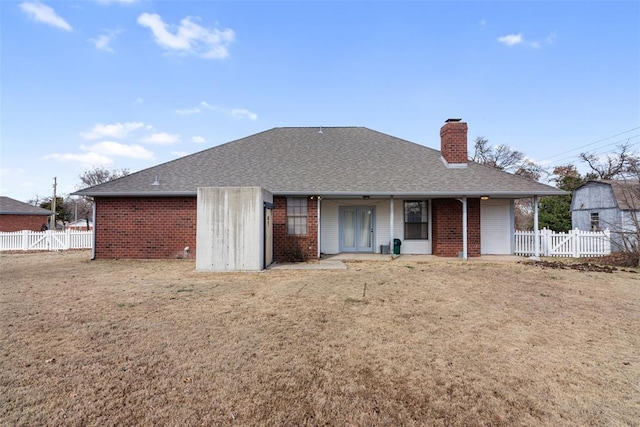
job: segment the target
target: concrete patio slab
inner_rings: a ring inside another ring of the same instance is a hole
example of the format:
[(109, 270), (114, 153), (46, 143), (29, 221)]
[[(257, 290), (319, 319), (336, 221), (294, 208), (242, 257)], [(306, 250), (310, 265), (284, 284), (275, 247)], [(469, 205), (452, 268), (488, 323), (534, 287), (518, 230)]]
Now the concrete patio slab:
[[(334, 255), (326, 255), (322, 260), (338, 260), (347, 262), (352, 261), (377, 261), (381, 262), (398, 261), (427, 262), (458, 261), (464, 262), (463, 258), (453, 257), (440, 257), (433, 255), (418, 255), (410, 254), (390, 255), (386, 255), (370, 253), (342, 253)], [(485, 255), (478, 257), (472, 257), (468, 258), (467, 262), (515, 262), (527, 259), (526, 257), (511, 255)]]
[(274, 263), (266, 269), (273, 270), (345, 270), (347, 267), (341, 260), (321, 260), (317, 262), (293, 263), (286, 263), (280, 264)]
[(324, 255), (318, 262), (293, 263), (273, 264), (266, 269), (271, 270), (320, 270), (347, 269), (345, 263), (366, 261), (367, 262), (453, 262), (516, 262), (526, 260), (526, 257), (511, 255), (486, 255), (470, 258), (466, 261), (456, 257), (440, 257), (432, 255), (423, 255), (401, 254), (397, 256), (393, 255), (386, 255), (370, 253), (343, 253), (334, 255)]

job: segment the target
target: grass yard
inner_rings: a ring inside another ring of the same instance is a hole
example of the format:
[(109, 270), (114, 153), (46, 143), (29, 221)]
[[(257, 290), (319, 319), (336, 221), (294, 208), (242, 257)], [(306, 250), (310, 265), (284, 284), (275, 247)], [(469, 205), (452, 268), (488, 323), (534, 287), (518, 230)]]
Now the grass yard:
[(550, 269), (525, 264), (451, 261), (420, 263), (402, 261), (348, 263), (348, 270), (276, 270), (259, 273), (209, 274), (195, 272), (193, 261), (90, 261), (88, 252), (1, 254), (0, 259), (0, 419), (3, 425), (60, 425), (83, 426), (132, 425), (321, 425), (364, 426), (513, 425), (640, 426), (640, 274), (627, 271), (611, 273)]

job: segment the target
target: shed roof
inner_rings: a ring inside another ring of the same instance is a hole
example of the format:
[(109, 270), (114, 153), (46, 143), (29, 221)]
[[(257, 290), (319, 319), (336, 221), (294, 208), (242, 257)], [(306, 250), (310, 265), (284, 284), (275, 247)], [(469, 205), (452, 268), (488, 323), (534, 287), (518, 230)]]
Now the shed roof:
[(48, 216), (53, 214), (52, 211), (35, 206), (4, 196), (0, 196), (0, 214), (27, 215), (37, 215)]
[(106, 183), (79, 191), (74, 194), (94, 196), (148, 196), (197, 195), (197, 187), (228, 186), (259, 186), (275, 194), (286, 195), (419, 195), (432, 197), (473, 196), (481, 195), (511, 197), (567, 194), (561, 190), (492, 168), (470, 162), (466, 168), (446, 168), (439, 151), (363, 127), (286, 127), (272, 129), (149, 168)]
[(580, 187), (597, 184), (610, 185), (613, 191), (614, 196), (620, 210), (640, 210), (640, 182), (636, 179), (629, 179), (627, 180), (605, 180), (589, 181)]

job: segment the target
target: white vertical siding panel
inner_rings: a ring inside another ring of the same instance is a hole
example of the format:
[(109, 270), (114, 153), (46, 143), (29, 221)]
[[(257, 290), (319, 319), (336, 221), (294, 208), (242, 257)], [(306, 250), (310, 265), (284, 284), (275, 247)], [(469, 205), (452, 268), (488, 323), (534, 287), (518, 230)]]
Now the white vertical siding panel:
[[(388, 245), (390, 240), (390, 228), (389, 224), (390, 218), (390, 210), (389, 208), (390, 204), (389, 199), (381, 199), (377, 200), (374, 200), (376, 209), (376, 245), (373, 252), (380, 253), (380, 245)], [(391, 243), (390, 250), (391, 252), (393, 248)]]
[(321, 202), (320, 223), (321, 221), (321, 252), (325, 254), (335, 254), (339, 253), (339, 205), (335, 202), (324, 198)]
[(481, 201), (481, 254), (490, 254), (495, 255), (512, 253), (511, 246), (511, 237), (513, 228), (511, 214), (511, 205), (512, 201), (508, 199), (492, 199)]

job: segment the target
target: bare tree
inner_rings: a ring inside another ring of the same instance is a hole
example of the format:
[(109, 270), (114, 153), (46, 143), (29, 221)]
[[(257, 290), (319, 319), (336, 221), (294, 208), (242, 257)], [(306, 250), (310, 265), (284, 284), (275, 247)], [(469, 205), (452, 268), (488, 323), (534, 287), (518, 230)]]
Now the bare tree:
[[(102, 166), (95, 166), (90, 169), (85, 171), (79, 176), (81, 183), (78, 188), (85, 188), (98, 185), (129, 175), (130, 171), (127, 169), (117, 169), (109, 170)], [(86, 219), (87, 229), (89, 228), (89, 219), (92, 213), (93, 205), (93, 200), (89, 197), (85, 197), (79, 200), (68, 199), (67, 207), (73, 205), (74, 218), (77, 211), (77, 217)]]
[[(474, 153), (471, 160), (475, 162), (530, 179), (537, 182), (546, 172), (542, 167), (531, 160), (522, 152), (513, 149), (506, 145), (502, 144), (494, 146), (489, 145), (488, 139), (481, 137), (476, 137), (474, 145)], [(533, 205), (531, 199), (519, 199), (515, 201), (515, 225), (516, 229), (530, 229), (533, 225)]]
[(502, 144), (490, 147), (488, 139), (481, 137), (476, 137), (474, 144), (474, 154), (471, 159), (475, 162), (501, 170), (525, 177), (534, 180), (539, 180), (545, 171), (542, 167), (531, 160), (522, 152), (511, 148), (509, 146)]
[(27, 200), (26, 204), (27, 203), (34, 206), (38, 206), (38, 207), (44, 202), (49, 201), (51, 200), (51, 196), (47, 197), (48, 196), (43, 196), (36, 194), (31, 199)]
[(633, 175), (633, 169), (637, 169), (639, 157), (631, 152), (628, 142), (617, 147), (618, 151), (607, 155), (603, 157), (593, 153), (586, 152), (580, 153), (579, 158), (588, 165), (591, 170), (589, 178), (608, 179), (619, 179)]
[(83, 188), (90, 187), (105, 183), (124, 176), (129, 175), (130, 171), (127, 169), (119, 169), (109, 170), (101, 166), (95, 166), (90, 169), (82, 173), (79, 177), (82, 183), (81, 187)]

